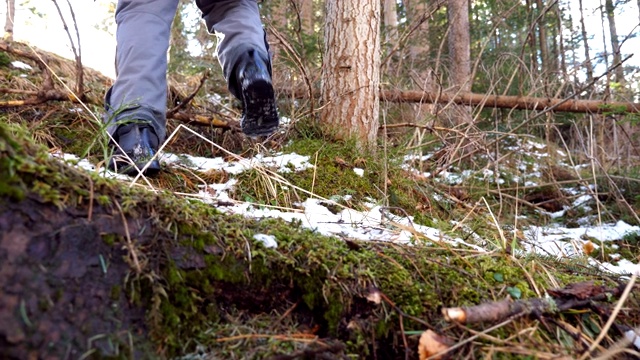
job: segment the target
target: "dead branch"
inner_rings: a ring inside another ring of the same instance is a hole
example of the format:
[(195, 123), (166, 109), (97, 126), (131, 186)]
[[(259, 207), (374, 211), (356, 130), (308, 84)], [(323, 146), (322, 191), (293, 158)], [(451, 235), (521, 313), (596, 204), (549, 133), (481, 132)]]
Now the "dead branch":
[(203, 86), (206, 80), (210, 76), (209, 70), (205, 71), (200, 80), (199, 84), (195, 90), (191, 94), (181, 101), (178, 105), (171, 109), (167, 111), (166, 115), (169, 119), (180, 110), (185, 108), (193, 99)]
[(174, 113), (166, 117), (177, 120), (186, 124), (204, 126), (220, 128), (227, 130), (237, 131), (241, 131), (239, 122), (231, 119), (224, 119), (220, 117), (212, 116), (208, 116), (180, 111), (175, 113)]
[(542, 98), (523, 96), (492, 95), (471, 93), (456, 93), (458, 94), (414, 91), (387, 91), (381, 91), (381, 99), (385, 101), (395, 102), (450, 103), (473, 106), (481, 105), (485, 107), (527, 110), (543, 110), (553, 107), (555, 112), (596, 113), (601, 113), (609, 111), (614, 112), (620, 112), (635, 113), (640, 112), (640, 103), (616, 102), (611, 102), (596, 100), (584, 100), (549, 98)]
[[(640, 103), (624, 102), (612, 102), (600, 100), (591, 100), (552, 98), (543, 98), (526, 96), (493, 95), (487, 94), (434, 92), (410, 90), (380, 90), (380, 100), (389, 102), (402, 103), (432, 103), (445, 104), (452, 103), (460, 105), (479, 106), (486, 108), (498, 108), (528, 110), (541, 110), (552, 109), (556, 112), (591, 113), (636, 113), (640, 112)], [(286, 96), (297, 98), (305, 98), (309, 95), (293, 89), (279, 88), (278, 92)]]
[[(339, 354), (343, 353), (346, 348), (344, 344), (336, 342), (332, 344), (323, 344), (315, 348), (309, 347), (300, 351), (289, 354), (281, 354), (275, 355), (269, 358), (269, 360), (292, 360), (296, 359), (323, 358), (337, 359), (338, 358), (348, 359), (348, 357), (344, 355), (338, 357), (338, 353)], [(309, 345), (320, 345), (318, 344), (313, 344), (313, 343)]]
[(22, 106), (37, 105), (50, 101), (68, 101), (77, 102), (78, 100), (73, 93), (70, 93), (53, 89), (43, 89), (44, 90), (38, 92), (33, 96), (29, 98), (21, 100), (12, 100), (0, 101), (0, 108), (18, 107)]
[(442, 312), (445, 320), (468, 324), (488, 322), (498, 322), (514, 316), (552, 314), (558, 313), (572, 309), (578, 309), (588, 307), (595, 302), (608, 300), (619, 297), (624, 292), (625, 284), (622, 284), (615, 288), (608, 289), (603, 286), (595, 286), (592, 281), (570, 285), (562, 289), (553, 289), (547, 290), (551, 297), (526, 299), (514, 301), (507, 299), (501, 301), (481, 304), (469, 307), (443, 308)]
[(83, 75), (83, 68), (81, 58), (80, 37), (76, 19), (71, 3), (67, 0), (67, 1), (74, 25), (76, 33), (77, 43), (77, 50), (76, 45), (72, 37), (68, 26), (60, 8), (56, 0), (52, 0), (57, 10), (63, 25), (63, 27), (68, 36), (72, 50), (73, 51), (76, 63), (76, 70), (77, 76), (76, 87), (76, 91), (79, 97), (82, 99), (84, 98)]
[(302, 74), (304, 80), (307, 87), (307, 96), (310, 101), (310, 112), (313, 113), (315, 106), (314, 104), (313, 87), (310, 79), (309, 72), (295, 49), (291, 45), (279, 31), (274, 27), (270, 25), (269, 29), (273, 34), (282, 44), (285, 49), (294, 61)]
[(380, 69), (384, 69), (387, 64), (392, 57), (396, 53), (405, 46), (410, 37), (418, 30), (423, 23), (432, 18), (435, 13), (445, 4), (445, 0), (438, 0), (428, 9), (418, 16), (417, 21), (404, 33), (385, 57), (385, 58), (381, 60)]

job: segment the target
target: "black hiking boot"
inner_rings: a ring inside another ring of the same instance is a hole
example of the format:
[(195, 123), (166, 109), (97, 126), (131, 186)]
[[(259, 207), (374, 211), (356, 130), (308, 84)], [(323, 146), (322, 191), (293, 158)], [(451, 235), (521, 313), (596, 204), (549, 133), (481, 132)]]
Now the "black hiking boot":
[[(136, 176), (147, 164), (157, 151), (158, 145), (158, 138), (152, 128), (148, 124), (132, 123), (119, 126), (113, 135), (114, 139), (120, 146), (127, 156), (125, 156), (120, 149), (113, 144), (114, 152), (108, 164), (108, 168), (119, 173), (131, 176)], [(160, 164), (156, 156), (150, 163), (144, 171), (143, 174), (147, 176), (155, 176), (160, 170)]]
[(268, 60), (263, 59), (256, 51), (252, 50), (246, 53), (239, 61), (235, 68), (236, 96), (242, 101), (243, 107), (243, 113), (241, 121), (241, 129), (246, 136), (253, 137), (266, 136), (270, 135), (276, 131), (279, 125), (279, 120), (274, 92), (271, 79), (271, 70)]

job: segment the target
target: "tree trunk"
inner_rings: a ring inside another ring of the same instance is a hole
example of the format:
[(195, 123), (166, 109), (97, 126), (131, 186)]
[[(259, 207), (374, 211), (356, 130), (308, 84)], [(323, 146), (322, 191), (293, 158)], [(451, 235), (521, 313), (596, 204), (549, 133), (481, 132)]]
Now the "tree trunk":
[[(529, 59), (529, 68), (531, 72), (534, 77), (539, 73), (538, 68), (539, 70), (539, 60), (537, 54), (537, 36), (535, 31), (529, 31), (528, 38), (530, 50), (531, 55)], [(529, 14), (534, 14), (534, 10), (532, 0), (526, 0), (526, 6)], [(531, 21), (533, 22), (536, 16), (532, 15)]]
[(425, 54), (429, 52), (429, 42), (427, 42), (429, 30), (429, 19), (424, 17), (427, 11), (427, 7), (424, 1), (416, 0), (404, 0), (405, 11), (411, 27), (416, 26), (416, 22), (420, 22), (417, 26), (414, 36), (411, 38), (416, 40), (410, 42), (409, 51), (409, 57), (413, 66), (415, 61)]
[[(605, 7), (602, 3), (602, 0), (599, 1), (600, 7), (599, 5), (601, 23), (602, 39), (606, 39), (605, 24), (605, 19), (606, 15)], [(612, 75), (608, 70), (606, 73), (606, 85), (604, 89), (603, 95), (605, 99), (610, 99), (611, 93), (611, 81)], [(602, 59), (604, 60), (604, 64), (606, 68), (610, 67), (608, 47), (605, 40), (603, 40), (602, 45)]]
[(540, 15), (538, 19), (538, 35), (540, 54), (540, 58), (541, 72), (542, 74), (546, 73), (550, 69), (551, 69), (549, 61), (549, 55), (547, 39), (546, 23), (544, 14), (545, 8), (542, 0), (536, 0), (536, 4), (537, 12)]
[(376, 143), (379, 116), (380, 50), (380, 1), (356, 0), (349, 1), (339, 0), (326, 0), (325, 47), (322, 74), (322, 98), (324, 105), (321, 115), (323, 128), (337, 139), (355, 139), (359, 148), (373, 149)]
[(471, 72), (470, 53), (469, 13), (467, 0), (450, 0), (448, 4), (449, 34), (448, 42), (451, 59), (451, 84), (456, 90), (469, 91), (471, 87), (470, 70)]
[(15, 12), (15, 0), (6, 0), (6, 17), (4, 31), (4, 39), (8, 41), (13, 41), (14, 22)]
[(299, 17), (300, 17), (300, 23), (301, 29), (304, 34), (308, 36), (312, 35), (314, 31), (314, 22), (313, 1), (309, 0), (296, 0), (296, 5)]
[[(605, 3), (606, 13), (609, 26), (610, 35), (613, 55), (613, 65), (618, 64), (622, 61), (621, 57), (620, 46), (618, 38), (614, 12), (615, 8), (612, 0), (606, 0)], [(624, 75), (624, 69), (622, 66), (618, 66), (615, 70), (616, 82), (624, 86), (625, 82)]]
[(557, 42), (553, 42), (554, 45), (553, 50), (553, 56), (554, 66), (555, 70), (559, 72), (559, 76), (568, 81), (568, 77), (566, 65), (566, 54), (564, 41), (564, 37), (562, 13), (557, 2), (552, 5), (552, 12), (556, 21), (555, 24), (553, 37), (557, 39)]
[(586, 29), (584, 18), (583, 0), (579, 0), (580, 23), (581, 27), (581, 33), (583, 45), (585, 56), (585, 67), (587, 78), (587, 83), (591, 83), (593, 80), (593, 65), (591, 61), (590, 50), (588, 42), (588, 35)]
[[(454, 91), (469, 92), (471, 89), (471, 73), (470, 50), (469, 13), (469, 9), (468, 0), (449, 0), (448, 7), (449, 32), (448, 38), (449, 52), (451, 61), (450, 72), (451, 70), (450, 83)], [(470, 109), (458, 109), (460, 111), (453, 115), (453, 123), (471, 122), (471, 114)]]
[[(437, 86), (435, 78), (438, 64), (430, 55), (431, 51), (430, 37), (430, 18), (427, 14), (434, 10), (429, 10), (424, 0), (405, 0), (403, 1), (407, 19), (409, 22), (409, 28), (416, 28), (415, 32), (410, 38), (408, 56), (410, 65), (405, 67), (409, 69), (416, 75), (413, 79), (419, 89), (429, 92), (435, 91)], [(423, 102), (413, 105), (414, 118), (417, 123), (423, 123), (427, 120), (433, 120), (432, 114), (437, 113), (437, 107), (433, 104)], [(443, 5), (444, 0), (438, 0), (438, 3), (431, 3), (432, 9)]]
[(385, 30), (385, 43), (391, 47), (398, 39), (398, 17), (396, 7), (396, 0), (383, 0), (383, 23)]

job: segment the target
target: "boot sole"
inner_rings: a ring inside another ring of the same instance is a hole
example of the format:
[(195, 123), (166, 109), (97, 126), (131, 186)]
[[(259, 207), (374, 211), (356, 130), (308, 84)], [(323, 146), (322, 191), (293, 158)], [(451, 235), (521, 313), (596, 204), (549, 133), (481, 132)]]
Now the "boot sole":
[[(148, 163), (144, 162), (135, 164), (135, 168), (129, 161), (125, 159), (121, 160), (116, 160), (114, 156), (109, 162), (108, 166), (109, 170), (122, 174), (130, 176), (134, 176), (138, 175), (139, 171)], [(159, 161), (155, 158), (151, 163), (145, 170), (142, 174), (149, 177), (155, 176), (160, 172), (161, 168)]]
[(244, 134), (250, 137), (267, 136), (272, 134), (278, 129), (279, 121), (272, 83), (262, 80), (258, 80), (250, 84), (243, 91), (245, 110), (244, 115), (241, 121), (241, 127)]

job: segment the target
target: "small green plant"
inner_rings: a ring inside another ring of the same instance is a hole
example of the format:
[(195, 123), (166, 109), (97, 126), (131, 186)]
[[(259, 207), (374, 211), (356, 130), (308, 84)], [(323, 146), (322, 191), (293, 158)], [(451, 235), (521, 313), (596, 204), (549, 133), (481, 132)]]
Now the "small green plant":
[(4, 52), (0, 51), (0, 67), (7, 67), (11, 63), (11, 59), (6, 52)]

